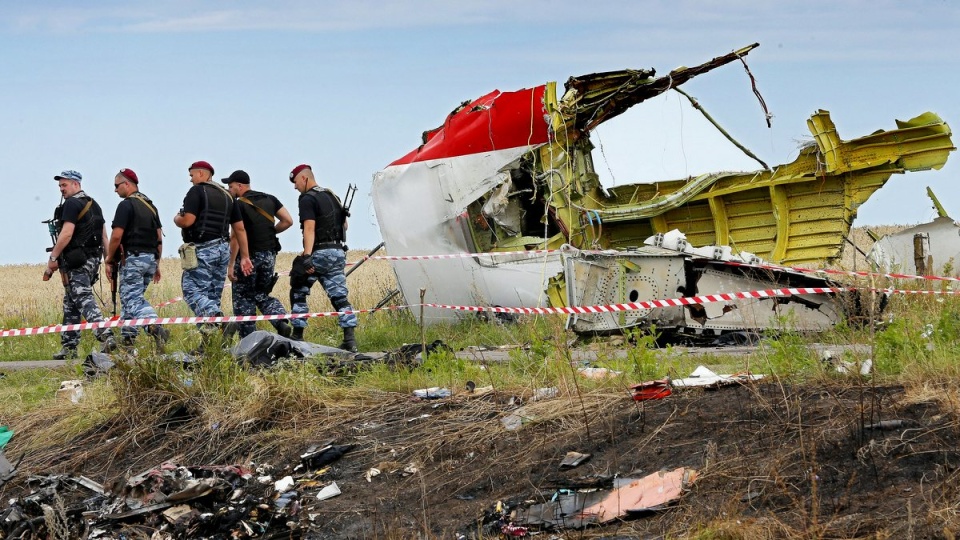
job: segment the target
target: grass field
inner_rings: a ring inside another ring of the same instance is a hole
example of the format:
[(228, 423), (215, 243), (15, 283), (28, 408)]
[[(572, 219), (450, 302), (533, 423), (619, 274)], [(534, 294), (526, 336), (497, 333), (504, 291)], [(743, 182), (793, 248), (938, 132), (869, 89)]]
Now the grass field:
[[(960, 301), (952, 295), (896, 295), (880, 319), (864, 326), (842, 325), (814, 337), (788, 331), (764, 340), (755, 353), (733, 359), (652, 351), (653, 336), (634, 333), (621, 337), (578, 341), (565, 328), (562, 316), (526, 317), (510, 326), (473, 318), (421, 328), (407, 311), (389, 310), (361, 315), (359, 338), (363, 350), (389, 350), (402, 344), (441, 339), (456, 349), (467, 345), (512, 346), (509, 363), (467, 362), (443, 350), (410, 365), (371, 364), (344, 371), (320, 360), (285, 363), (268, 370), (247, 370), (227, 354), (213, 353), (191, 369), (150, 356), (149, 339), (141, 338), (139, 358), (121, 361), (108, 376), (85, 382), (85, 398), (76, 404), (55, 398), (60, 381), (79, 377), (78, 367), (10, 372), (0, 379), (0, 424), (15, 428), (15, 451), (28, 454), (23, 466), (31, 471), (82, 470), (103, 480), (175, 457), (197, 463), (228, 463), (247, 460), (282, 460), (296, 455), (309, 443), (328, 436), (360, 441), (363, 449), (347, 478), (361, 478), (366, 467), (408, 459), (433, 467), (427, 475), (391, 484), (393, 500), (415, 500), (422, 506), (411, 528), (401, 507), (383, 521), (381, 535), (358, 529), (358, 537), (406, 538), (458, 521), (448, 494), (430, 486), (455, 486), (467, 481), (484, 484), (487, 501), (528, 489), (527, 475), (559, 450), (592, 448), (597, 453), (614, 451), (608, 466), (618, 470), (619, 459), (662, 460), (661, 440), (675, 435), (670, 426), (700, 418), (687, 442), (674, 441), (676, 448), (697, 448), (719, 420), (703, 420), (698, 408), (730, 407), (738, 426), (757, 425), (756, 410), (742, 401), (673, 401), (662, 404), (654, 433), (646, 431), (646, 409), (623, 400), (629, 385), (644, 380), (684, 376), (700, 363), (768, 375), (766, 390), (750, 394), (767, 418), (755, 436), (744, 433), (742, 438), (775, 443), (740, 462), (741, 438), (721, 445), (724, 460), (710, 477), (721, 486), (743, 480), (746, 469), (761, 467), (768, 476), (816, 467), (857, 467), (824, 463), (821, 442), (865, 424), (892, 406), (878, 395), (896, 388), (899, 404), (936, 406), (937, 434), (960, 434), (960, 362)], [(818, 523), (810, 501), (820, 502), (817, 491), (797, 492), (802, 479), (792, 476), (782, 482), (785, 492), (774, 522), (742, 521), (731, 505), (730, 515), (690, 507), (683, 531), (707, 531), (696, 538), (847, 537), (808, 534)], [(52, 324), (60, 320), (61, 284), (41, 281), (41, 266), (0, 266), (4, 328)], [(396, 286), (388, 262), (369, 260), (349, 277), (350, 300), (357, 309), (371, 308)], [(859, 363), (871, 358), (876, 372), (870, 377), (845, 378), (824, 363), (809, 346), (812, 342), (863, 345), (865, 352), (843, 354), (843, 360)], [(0, 360), (45, 359), (60, 347), (57, 335), (0, 339)], [(422, 405), (409, 396), (414, 389), (438, 386), (461, 390), (467, 381), (496, 389), (488, 399)], [(521, 434), (504, 431), (500, 421), (542, 388), (554, 388), (557, 399), (529, 405), (538, 420)], [(178, 259), (164, 259), (162, 283), (149, 289), (148, 298), (156, 304), (180, 295)], [(953, 502), (940, 502), (932, 500), (923, 518), (930, 526), (960, 531), (960, 515)], [(570, 347), (588, 347), (597, 354), (593, 365), (620, 373), (612, 378), (579, 377)], [(311, 319), (308, 340), (333, 345), (341, 338), (333, 318)], [(190, 326), (176, 327), (172, 347), (183, 351), (197, 343), (196, 331)], [(838, 268), (866, 270), (864, 258), (848, 248)], [(331, 310), (325, 295), (316, 287), (309, 299), (311, 312)], [(839, 412), (816, 412), (801, 394), (819, 404), (843, 403)], [(344, 499), (336, 515), (350, 516), (364, 500)], [(877, 279), (850, 281), (851, 286), (884, 288), (895, 284)], [(803, 434), (796, 449), (776, 442), (783, 433)], [(865, 438), (856, 448), (830, 451), (838, 457), (860, 455), (868, 445)], [(161, 309), (163, 316), (190, 315), (182, 302)], [(946, 283), (900, 283), (899, 288), (947, 289)], [(274, 293), (288, 305), (288, 284), (281, 280)], [(870, 246), (865, 234), (855, 229), (854, 239), (864, 252)], [(294, 254), (280, 254), (278, 270), (288, 269)], [(466, 455), (488, 455), (468, 471)], [(954, 444), (949, 436), (937, 445), (936, 457)], [(184, 416), (178, 428), (169, 431), (170, 414)], [(394, 426), (367, 436), (365, 426)], [(353, 250), (347, 260), (357, 261), (364, 253)], [(411, 421), (431, 417), (422, 429)], [(820, 424), (835, 417), (845, 425)], [(621, 434), (634, 429), (636, 440)], [(934, 455), (921, 447), (915, 455)]]

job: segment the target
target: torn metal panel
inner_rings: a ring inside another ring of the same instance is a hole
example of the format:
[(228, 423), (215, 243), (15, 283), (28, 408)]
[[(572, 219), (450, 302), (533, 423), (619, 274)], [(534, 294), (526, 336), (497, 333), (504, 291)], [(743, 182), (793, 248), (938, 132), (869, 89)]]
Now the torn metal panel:
[[(606, 275), (617, 264), (593, 261), (572, 267), (557, 253), (526, 253), (569, 246), (581, 250), (631, 251), (652, 235), (680, 228), (694, 245), (731, 245), (776, 263), (820, 263), (837, 257), (860, 205), (894, 174), (942, 167), (954, 149), (949, 126), (931, 112), (897, 124), (897, 128), (850, 140), (841, 139), (827, 111), (817, 111), (807, 123), (815, 141), (802, 149), (795, 161), (751, 172), (720, 172), (661, 182), (603, 187), (594, 169), (590, 131), (599, 124), (691, 78), (743, 57), (756, 47), (756, 43), (691, 68), (678, 68), (658, 79), (654, 70), (625, 70), (570, 77), (560, 98), (554, 82), (512, 92), (495, 91), (460, 105), (448, 115), (441, 126), (425, 133), (420, 146), (375, 174), (371, 193), (381, 233), (391, 256), (489, 254), (437, 260), (399, 260), (392, 263), (400, 289), (409, 303), (419, 303), (421, 288), (427, 303), (479, 306), (554, 307), (580, 305), (587, 295), (582, 285), (570, 286), (564, 272), (578, 276)], [(770, 318), (761, 312), (783, 314), (783, 305), (756, 304), (755, 313), (723, 313), (657, 312), (656, 316), (677, 327), (703, 319), (719, 329), (738, 329)], [(615, 288), (636, 290), (640, 301), (672, 297), (678, 281), (661, 282), (640, 272), (618, 271), (612, 283), (595, 285), (609, 297)], [(622, 329), (651, 314), (629, 312), (598, 323), (602, 329)], [(769, 287), (761, 275), (739, 283), (719, 276), (710, 287)], [(424, 314), (427, 321), (473, 316), (462, 311), (427, 309)], [(804, 326), (817, 329), (834, 316), (828, 313)]]
[(612, 490), (606, 491), (576, 492), (559, 495), (555, 500), (515, 511), (511, 519), (512, 523), (542, 528), (580, 528), (590, 525), (602, 524), (634, 515), (660, 510), (678, 499), (693, 483), (698, 475), (696, 470), (681, 467), (673, 470), (662, 470), (628, 482)]
[[(641, 301), (789, 287), (829, 287), (829, 282), (823, 278), (800, 272), (760, 270), (754, 267), (726, 264), (726, 261), (757, 262), (756, 258), (749, 255), (745, 258), (733, 256), (728, 246), (688, 247), (678, 250), (650, 245), (637, 249), (596, 253), (569, 250), (564, 253), (566, 297), (572, 304), (584, 306), (624, 304)], [(568, 326), (578, 333), (610, 332), (632, 327), (655, 328), (661, 331), (690, 329), (698, 333), (719, 334), (724, 331), (748, 328), (757, 330), (782, 328), (786, 325), (797, 331), (822, 331), (839, 322), (844, 314), (843, 297), (834, 294), (759, 298), (742, 298), (704, 304), (569, 315)]]
[(938, 217), (932, 222), (921, 224), (881, 238), (876, 242), (868, 253), (867, 258), (881, 270), (909, 274), (934, 275), (944, 275), (949, 268), (951, 275), (956, 275), (960, 261), (960, 225), (949, 217)]
[(679, 388), (692, 387), (711, 388), (715, 389), (724, 386), (736, 385), (758, 380), (764, 377), (763, 375), (758, 375), (746, 373), (730, 374), (718, 374), (704, 366), (700, 365), (692, 372), (690, 376), (685, 378), (672, 380), (671, 385)]

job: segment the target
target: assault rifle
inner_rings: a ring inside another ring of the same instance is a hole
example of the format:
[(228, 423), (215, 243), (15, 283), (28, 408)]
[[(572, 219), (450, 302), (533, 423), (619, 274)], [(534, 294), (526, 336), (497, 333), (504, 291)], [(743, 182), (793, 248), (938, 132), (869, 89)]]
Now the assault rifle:
[[(350, 210), (357, 188), (354, 184), (350, 183), (345, 194), (342, 206), (346, 217), (350, 217)], [(346, 230), (343, 230), (343, 241), (345, 247), (346, 245)], [(344, 247), (345, 251), (348, 248)]]
[(106, 270), (110, 279), (111, 287), (111, 299), (113, 307), (113, 315), (116, 316), (118, 311), (117, 306), (118, 276), (119, 261), (114, 261), (107, 265)]
[(55, 217), (45, 220), (41, 221), (42, 224), (46, 224), (48, 229), (49, 234), (51, 239), (51, 246), (46, 248), (45, 252), (51, 252), (55, 246), (57, 241), (58, 233), (57, 235), (58, 219)]

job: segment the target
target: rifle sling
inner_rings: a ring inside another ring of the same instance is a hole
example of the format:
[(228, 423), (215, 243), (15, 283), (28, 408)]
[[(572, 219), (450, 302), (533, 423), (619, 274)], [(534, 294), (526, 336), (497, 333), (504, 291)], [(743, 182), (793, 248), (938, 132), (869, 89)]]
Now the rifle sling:
[(264, 210), (260, 207), (256, 205), (251, 201), (248, 198), (240, 196), (242, 197), (238, 197), (238, 200), (245, 203), (249, 205), (268, 220), (272, 225), (275, 221), (275, 217)]

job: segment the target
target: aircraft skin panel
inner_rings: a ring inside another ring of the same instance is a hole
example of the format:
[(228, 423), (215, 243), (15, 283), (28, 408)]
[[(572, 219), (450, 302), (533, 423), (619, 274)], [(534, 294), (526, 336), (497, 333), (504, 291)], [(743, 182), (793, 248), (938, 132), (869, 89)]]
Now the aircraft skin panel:
[[(467, 205), (493, 186), (499, 170), (529, 151), (531, 147), (521, 147), (438, 160), (420, 161), (388, 167), (374, 176), (372, 192), (373, 203), (387, 251), (390, 255), (444, 255), (476, 252), (465, 211)], [(545, 281), (562, 270), (558, 254), (546, 257), (540, 256), (534, 263), (515, 257), (487, 257), (484, 266), (474, 259), (411, 261), (393, 261), (393, 267), (401, 291), (408, 303), (420, 303), (419, 288), (426, 287), (425, 302), (462, 305), (546, 306)], [(470, 313), (429, 308), (424, 314), (426, 320), (437, 320), (474, 316)]]
[[(870, 261), (884, 271), (912, 274), (952, 275), (956, 276), (960, 267), (960, 227), (951, 217), (941, 216), (931, 222), (918, 225), (880, 238), (871, 249), (867, 256)], [(917, 267), (917, 256), (921, 259), (923, 273)]]
[(424, 134), (425, 143), (390, 165), (395, 166), (421, 161), (452, 158), (504, 149), (539, 145), (547, 142), (549, 127), (544, 95), (547, 85), (541, 85), (533, 88), (509, 92), (495, 91), (462, 105), (450, 113), (441, 127)]

